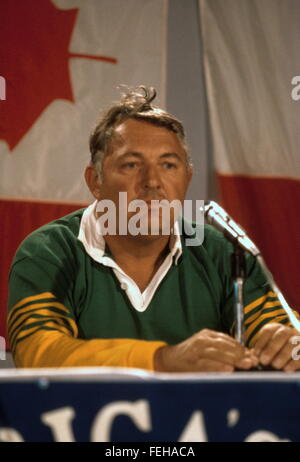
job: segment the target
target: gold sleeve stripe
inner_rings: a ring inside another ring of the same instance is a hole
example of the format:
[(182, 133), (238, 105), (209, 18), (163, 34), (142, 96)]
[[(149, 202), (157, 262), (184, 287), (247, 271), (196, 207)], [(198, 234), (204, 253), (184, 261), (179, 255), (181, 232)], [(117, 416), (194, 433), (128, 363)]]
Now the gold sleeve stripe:
[(29, 305), (28, 305), (24, 308), (19, 308), (17, 312), (16, 310), (12, 315), (8, 321), (8, 323), (9, 329), (15, 321), (21, 314), (25, 314), (31, 310), (46, 307), (53, 307), (58, 308), (64, 312), (67, 318), (68, 317), (72, 317), (72, 316), (69, 310), (62, 303), (53, 301), (55, 302), (38, 303)]
[[(77, 326), (74, 320), (70, 317), (66, 317), (63, 313), (58, 310), (51, 307), (45, 307), (45, 308), (30, 310), (28, 312), (24, 313), (18, 317), (15, 322), (8, 327), (8, 332), (10, 337), (13, 336), (15, 331), (20, 327), (23, 322), (31, 317), (34, 318), (41, 318), (47, 317), (63, 319), (64, 323), (72, 330), (76, 337), (78, 332)], [(17, 320), (20, 322), (17, 324)]]
[(57, 307), (55, 303), (45, 303), (43, 304), (38, 304), (29, 306), (27, 310), (20, 313), (13, 319), (8, 323), (8, 329), (12, 329), (15, 324), (26, 316), (33, 313), (39, 313), (42, 315), (47, 312), (52, 313), (52, 316), (60, 316), (64, 318), (69, 320), (71, 323), (74, 318), (71, 314), (71, 313), (65, 311), (60, 308), (62, 307)]
[(31, 322), (40, 322), (41, 326), (45, 321), (56, 321), (56, 323), (61, 325), (69, 331), (72, 336), (77, 337), (77, 327), (75, 323), (75, 331), (72, 327), (67, 319), (63, 317), (59, 316), (53, 317), (53, 313), (50, 312), (50, 315), (42, 315), (38, 313), (34, 313), (23, 319), (13, 330), (9, 331), (9, 337), (11, 342), (14, 342), (15, 338), (18, 336), (19, 332), (23, 331), (27, 324)]
[(277, 322), (277, 315), (281, 317), (282, 316), (288, 317), (287, 313), (281, 308), (279, 309), (274, 311), (270, 313), (270, 312), (263, 314), (253, 323), (245, 330), (245, 334), (248, 339), (257, 326), (259, 326), (262, 321), (266, 319), (270, 318), (270, 322)]
[(278, 300), (271, 302), (273, 301), (266, 302), (263, 307), (263, 309), (268, 308), (276, 307), (277, 306), (281, 306), (281, 304), (279, 300), (277, 299)]
[(47, 312), (52, 313), (52, 316), (61, 316), (65, 318), (77, 329), (76, 324), (72, 315), (67, 309), (64, 305), (57, 302), (50, 303), (46, 303), (30, 305), (26, 307), (26, 311), (24, 308), (21, 312), (18, 312), (16, 316), (9, 321), (8, 326), (9, 331), (13, 329), (16, 323), (27, 315), (31, 313), (38, 313), (42, 315)]
[(18, 302), (9, 310), (8, 319), (9, 320), (14, 310), (19, 307), (28, 303), (29, 302), (33, 302), (46, 298), (57, 298), (50, 292), (45, 292), (40, 294), (32, 296), (31, 296), (24, 298)]
[(41, 331), (51, 331), (56, 333), (57, 334), (58, 333), (64, 336), (65, 335), (56, 325), (55, 329), (54, 327), (46, 326), (42, 326), (38, 328), (37, 329), (33, 328), (28, 331), (26, 331), (26, 335), (20, 336), (16, 341), (14, 345), (12, 345), (12, 351), (13, 355), (15, 355), (18, 344), (22, 341), (30, 337), (34, 334), (38, 332), (39, 333), (41, 333)]
[(30, 319), (25, 323), (19, 331), (18, 335), (15, 335), (13, 339), (12, 338), (12, 342), (13, 344), (22, 331), (23, 332), (27, 331), (33, 327), (40, 327), (48, 325), (58, 326), (59, 325), (62, 331), (68, 335), (71, 336), (69, 329), (68, 329), (58, 320), (50, 319), (42, 321), (38, 320), (34, 320)]
[(244, 313), (247, 314), (253, 310), (255, 308), (264, 303), (267, 298), (272, 297), (276, 297), (276, 301), (277, 299), (277, 297), (275, 293), (271, 291), (270, 290), (267, 294), (255, 300), (251, 303), (247, 305), (244, 309)]
[(60, 309), (66, 316), (71, 315), (72, 312), (62, 303), (55, 298), (53, 299), (44, 299), (34, 302), (30, 302), (26, 304), (15, 309), (14, 312), (11, 312), (11, 315), (8, 321), (8, 324), (12, 324), (22, 313), (26, 312), (32, 308), (36, 306), (54, 306), (55, 303), (61, 303)]
[[(247, 319), (245, 321), (245, 325), (248, 325), (255, 321), (260, 316), (263, 314), (267, 313), (271, 313), (275, 311), (276, 311), (277, 313), (278, 309), (276, 310), (272, 309), (276, 307), (276, 306), (281, 308), (284, 309), (281, 307), (281, 303), (279, 301), (275, 302), (271, 302), (267, 303), (259, 310), (254, 314)], [(286, 313), (285, 310), (284, 313)]]
[[(281, 306), (281, 304), (277, 297), (275, 300), (271, 301), (266, 301), (264, 304), (258, 305), (250, 311), (247, 312), (247, 306), (245, 309), (245, 323), (247, 323), (251, 322), (258, 317), (256, 316), (261, 314), (262, 309), (268, 308), (272, 308), (277, 306)], [(256, 301), (261, 300), (260, 298)]]
[[(275, 319), (270, 319), (270, 320), (264, 323), (264, 325), (272, 323), (277, 322), (288, 325), (288, 326), (292, 327), (292, 325), (289, 320), (290, 319), (287, 319), (286, 315), (281, 315), (283, 316), (279, 316), (274, 320)], [(258, 330), (255, 334), (250, 340), (249, 342), (250, 346), (253, 346), (255, 343), (259, 335), (260, 330)]]
[(300, 319), (300, 315), (298, 311), (294, 310), (292, 310), (294, 314), (297, 318), (299, 321)]
[[(20, 331), (18, 336), (13, 337), (15, 338), (11, 341), (13, 352), (15, 349), (16, 345), (18, 342), (31, 334), (40, 330), (44, 330), (49, 328), (51, 330), (56, 330), (62, 333), (67, 335), (68, 337), (72, 337), (69, 331), (66, 327), (62, 325), (56, 320), (49, 320), (42, 323), (38, 322), (34, 322), (26, 324)], [(24, 335), (20, 335), (22, 333), (26, 334)]]

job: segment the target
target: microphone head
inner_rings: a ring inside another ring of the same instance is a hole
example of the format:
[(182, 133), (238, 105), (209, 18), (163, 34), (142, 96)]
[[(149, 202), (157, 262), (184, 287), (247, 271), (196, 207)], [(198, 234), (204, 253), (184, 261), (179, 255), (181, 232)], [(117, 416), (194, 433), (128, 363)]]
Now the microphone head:
[(229, 216), (228, 215), (223, 208), (214, 201), (212, 201), (206, 200), (208, 201), (204, 201), (204, 214), (206, 219), (212, 219), (215, 215), (216, 213), (220, 216), (226, 221), (227, 220)]
[(260, 254), (259, 250), (253, 242), (248, 237), (244, 229), (233, 220), (227, 213), (223, 208), (213, 201), (205, 201), (203, 209), (204, 209), (204, 216), (207, 223), (213, 226), (223, 232), (226, 237), (233, 242), (238, 242), (244, 249), (249, 251), (252, 255), (256, 256)]

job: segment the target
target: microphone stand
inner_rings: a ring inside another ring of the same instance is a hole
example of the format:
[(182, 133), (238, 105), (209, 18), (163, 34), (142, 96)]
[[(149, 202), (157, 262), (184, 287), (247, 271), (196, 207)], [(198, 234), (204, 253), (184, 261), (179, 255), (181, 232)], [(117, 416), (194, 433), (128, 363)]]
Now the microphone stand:
[[(234, 238), (225, 231), (224, 234), (233, 244), (234, 248), (231, 258), (231, 268), (233, 281), (234, 297), (234, 310), (235, 320), (234, 327), (235, 325), (234, 333), (235, 339), (244, 346), (246, 344), (244, 332), (244, 303), (243, 290), (246, 277), (246, 269), (245, 250), (241, 245), (238, 239)], [(275, 282), (263, 259), (259, 253), (255, 256), (259, 261), (266, 276), (273, 290), (275, 289)], [(258, 366), (251, 369), (250, 371), (272, 371), (276, 370), (269, 366), (263, 366), (262, 364), (258, 364)], [(236, 372), (246, 372), (242, 369), (236, 369)], [(282, 295), (277, 287), (276, 295), (278, 292)], [(283, 299), (286, 303), (284, 297)]]
[(243, 345), (245, 345), (244, 330), (244, 311), (243, 292), (243, 288), (245, 279), (246, 269), (245, 258), (244, 251), (236, 240), (234, 243), (234, 251), (231, 257), (231, 266), (233, 279), (234, 295), (234, 301), (235, 323), (235, 339)]
[[(234, 246), (234, 250), (231, 256), (231, 267), (233, 280), (234, 296), (235, 332), (235, 338), (238, 342), (244, 346), (246, 344), (244, 332), (244, 303), (243, 290), (244, 284), (246, 277), (246, 265), (244, 249), (240, 245), (238, 241), (231, 238), (230, 239)], [(270, 366), (264, 366), (258, 363), (258, 366), (251, 369), (250, 371), (273, 371), (274, 369)], [(246, 372), (242, 369), (236, 369), (236, 372)], [(263, 269), (267, 269), (266, 265)]]
[[(244, 328), (244, 314), (243, 289), (246, 273), (245, 257), (244, 252), (247, 251), (255, 257), (259, 263), (266, 278), (272, 290), (278, 298), (283, 308), (287, 314), (293, 326), (300, 331), (300, 322), (297, 318), (288, 304), (276, 283), (263, 258), (260, 251), (252, 241), (248, 237), (243, 229), (233, 221), (231, 217), (216, 203), (212, 201), (207, 201), (203, 211), (208, 222), (223, 232), (224, 236), (231, 241), (234, 246), (231, 263), (233, 279), (234, 293), (235, 323), (235, 338), (243, 345), (245, 345)], [(271, 367), (266, 367), (259, 365), (255, 370), (275, 370)]]

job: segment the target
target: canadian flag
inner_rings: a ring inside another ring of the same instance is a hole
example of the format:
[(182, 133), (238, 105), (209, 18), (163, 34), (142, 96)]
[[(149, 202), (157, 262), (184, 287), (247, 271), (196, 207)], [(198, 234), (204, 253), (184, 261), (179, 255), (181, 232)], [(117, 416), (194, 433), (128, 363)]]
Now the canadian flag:
[(0, 309), (0, 335), (5, 335), (5, 318), (8, 270), (17, 247), (25, 236), (38, 227), (83, 206), (91, 201), (83, 176), (84, 167), (89, 161), (88, 138), (100, 112), (110, 105), (112, 101), (119, 99), (120, 93), (117, 88), (120, 84), (132, 86), (143, 84), (158, 88), (158, 104), (164, 105), (165, 90), (164, 86), (166, 9), (164, 0), (88, 0), (0, 0), (0, 66), (1, 84), (5, 82), (0, 103), (0, 212), (2, 219), (0, 230), (1, 246)]
[(300, 216), (299, 211), (300, 195), (300, 103), (295, 96), (294, 77), (300, 74), (299, 48), (300, 40), (300, 4), (298, 0), (283, 1), (279, 0), (200, 0), (200, 6), (204, 53), (204, 62), (213, 149), (220, 194), (224, 206), (237, 221), (242, 224), (262, 251), (275, 277), (277, 283), (293, 307), (300, 310)]

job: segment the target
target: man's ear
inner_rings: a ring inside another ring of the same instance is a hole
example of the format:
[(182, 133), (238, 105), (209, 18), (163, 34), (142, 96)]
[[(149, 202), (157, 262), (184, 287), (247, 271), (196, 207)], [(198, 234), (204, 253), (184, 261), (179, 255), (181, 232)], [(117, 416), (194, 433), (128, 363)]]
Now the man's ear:
[(193, 175), (193, 168), (194, 167), (190, 166), (188, 168), (188, 186), (190, 185)]
[(84, 176), (85, 176), (85, 180), (90, 191), (94, 197), (98, 200), (100, 200), (101, 196), (101, 184), (98, 173), (94, 165), (93, 164), (89, 164), (85, 169)]

